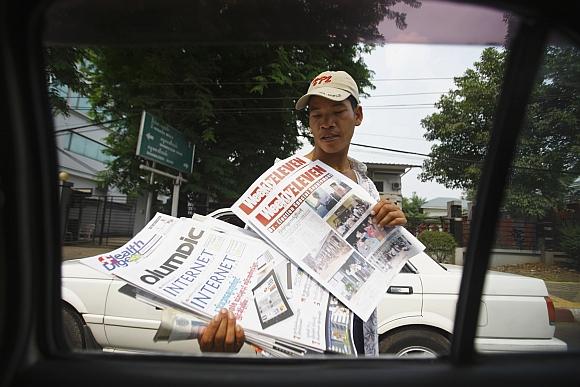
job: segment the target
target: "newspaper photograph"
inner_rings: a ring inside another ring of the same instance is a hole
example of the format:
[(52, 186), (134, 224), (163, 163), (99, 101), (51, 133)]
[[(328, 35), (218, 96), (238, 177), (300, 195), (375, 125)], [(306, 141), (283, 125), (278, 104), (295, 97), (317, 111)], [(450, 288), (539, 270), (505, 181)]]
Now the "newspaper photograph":
[(362, 319), (366, 321), (377, 306), (392, 279), (408, 259), (424, 250), (424, 246), (403, 227), (378, 227), (372, 221), (371, 210), (375, 202), (365, 190), (356, 183), (320, 161), (312, 161), (299, 157), (292, 157), (273, 166), (241, 196), (232, 209), (236, 215), (246, 222), (257, 234), (281, 251), (293, 262), (311, 276)]

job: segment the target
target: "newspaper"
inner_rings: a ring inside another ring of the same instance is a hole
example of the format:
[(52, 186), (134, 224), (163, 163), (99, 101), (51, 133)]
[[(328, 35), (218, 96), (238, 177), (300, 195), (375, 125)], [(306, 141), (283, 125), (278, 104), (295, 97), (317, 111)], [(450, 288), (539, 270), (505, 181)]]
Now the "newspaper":
[(111, 252), (83, 259), (81, 262), (101, 272), (108, 274), (114, 274), (119, 270), (134, 264), (153, 253), (169, 233), (173, 226), (178, 222), (178, 218), (167, 215), (161, 213), (157, 213), (142, 230), (123, 246)]
[(186, 313), (180, 312), (174, 309), (163, 309), (160, 326), (154, 337), (154, 342), (161, 341), (171, 342), (174, 341), (197, 339), (201, 334), (201, 330), (206, 325), (194, 316)]
[(426, 247), (403, 227), (378, 227), (372, 221), (371, 210), (376, 201), (360, 186), (321, 161), (312, 161), (300, 156), (293, 156), (276, 164), (268, 170), (237, 200), (232, 209), (234, 213), (248, 224), (254, 231), (317, 281), (363, 320), (367, 320), (382, 298), (390, 282), (409, 258), (421, 252)]
[[(177, 219), (157, 213), (147, 226), (124, 246), (108, 254), (82, 259), (84, 263), (103, 272), (111, 273), (133, 286), (132, 296), (143, 301), (191, 314), (203, 322), (207, 322), (223, 308), (230, 309), (244, 329), (249, 342), (278, 356), (301, 356), (309, 352), (318, 353), (330, 351), (348, 354), (355, 354), (352, 336), (352, 313), (309, 276), (266, 243), (249, 232), (213, 219), (202, 217)], [(176, 328), (172, 325), (170, 330), (165, 329), (158, 337), (185, 338), (195, 334), (194, 329), (187, 334), (177, 331), (172, 335), (171, 330)], [(189, 328), (200, 326), (190, 323)]]

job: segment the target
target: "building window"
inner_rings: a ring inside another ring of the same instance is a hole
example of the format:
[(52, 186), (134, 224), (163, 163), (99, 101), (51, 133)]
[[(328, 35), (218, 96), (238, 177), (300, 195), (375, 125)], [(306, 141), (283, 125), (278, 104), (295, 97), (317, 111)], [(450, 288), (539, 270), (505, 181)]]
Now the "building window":
[(384, 182), (382, 181), (374, 181), (372, 182), (376, 185), (375, 186), (380, 193), (384, 192)]
[(95, 140), (93, 140), (75, 133), (71, 133), (67, 150), (92, 159), (102, 162), (106, 162), (112, 160), (112, 156), (105, 154), (104, 151), (107, 148), (102, 144)]

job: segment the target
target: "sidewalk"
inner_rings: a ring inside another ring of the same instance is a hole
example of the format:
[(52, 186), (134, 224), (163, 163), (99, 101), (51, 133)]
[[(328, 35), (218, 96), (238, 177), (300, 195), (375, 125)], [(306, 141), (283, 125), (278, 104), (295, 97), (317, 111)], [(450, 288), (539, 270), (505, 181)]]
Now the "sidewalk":
[(545, 281), (548, 292), (557, 306), (556, 311), (556, 321), (561, 322), (573, 322), (575, 321), (580, 322), (580, 283), (576, 282), (559, 282)]
[(97, 238), (93, 241), (88, 241), (84, 243), (70, 244), (62, 246), (62, 259), (65, 260), (89, 257), (110, 252), (122, 246), (131, 239), (127, 237), (107, 237), (102, 240), (103, 245), (98, 245), (99, 239)]
[(116, 246), (82, 246), (73, 245), (69, 246), (62, 246), (62, 261), (66, 260), (73, 259), (89, 257), (106, 253), (116, 249)]

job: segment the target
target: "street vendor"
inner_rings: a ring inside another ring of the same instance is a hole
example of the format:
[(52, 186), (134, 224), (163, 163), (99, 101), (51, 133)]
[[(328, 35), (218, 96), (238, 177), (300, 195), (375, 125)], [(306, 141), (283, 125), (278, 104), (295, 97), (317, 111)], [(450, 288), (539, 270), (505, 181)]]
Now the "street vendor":
[[(325, 71), (312, 80), (306, 94), (297, 101), (296, 106), (298, 110), (307, 109), (310, 130), (314, 140), (314, 147), (305, 157), (311, 160), (319, 160), (327, 164), (360, 185), (378, 202), (372, 210), (374, 224), (380, 227), (402, 225), (407, 223), (405, 215), (399, 207), (388, 199), (381, 199), (375, 185), (367, 175), (366, 165), (348, 156), (350, 144), (356, 126), (361, 125), (363, 118), (363, 110), (360, 104), (358, 86), (352, 77), (346, 71)], [(230, 312), (223, 309), (209, 324), (198, 340), (202, 351), (227, 352), (238, 352), (243, 344), (244, 332)], [(354, 339), (358, 355), (374, 356), (378, 355), (377, 314), (375, 310), (366, 322), (355, 316), (354, 329)]]

